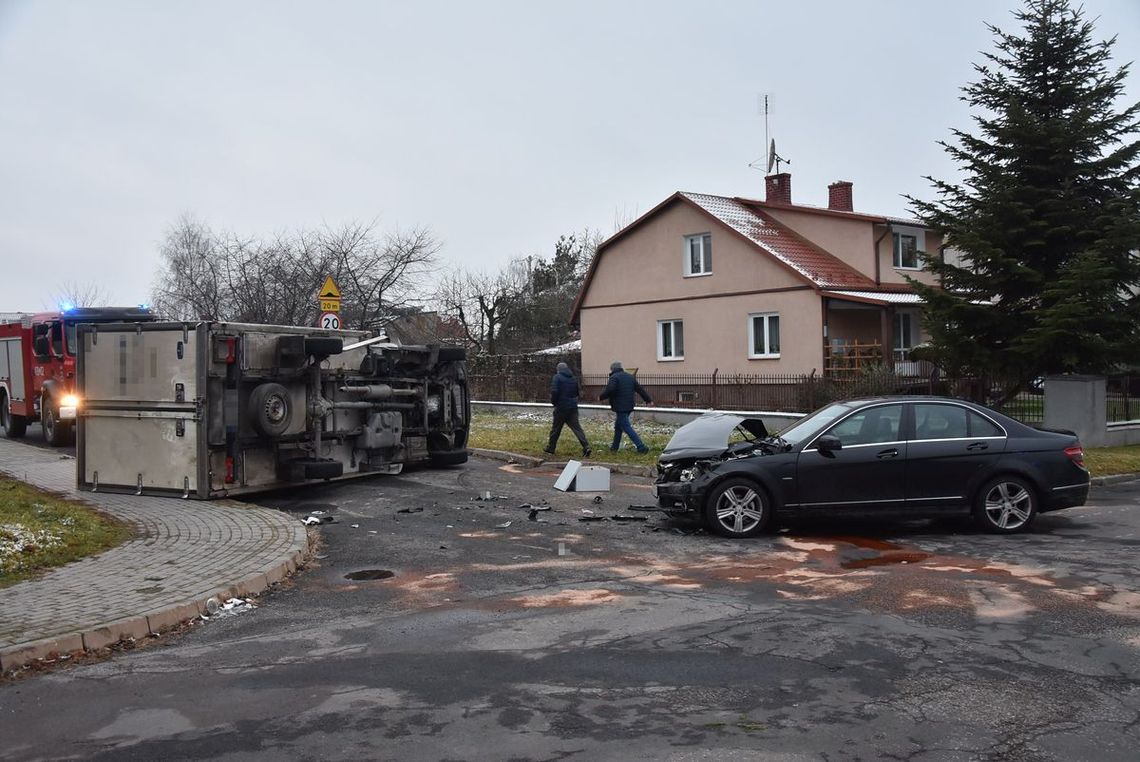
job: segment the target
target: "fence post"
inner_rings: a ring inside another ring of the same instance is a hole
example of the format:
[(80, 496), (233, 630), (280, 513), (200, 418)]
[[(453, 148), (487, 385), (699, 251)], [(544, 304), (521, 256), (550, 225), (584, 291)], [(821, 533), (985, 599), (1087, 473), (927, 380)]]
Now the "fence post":
[(712, 376), (712, 409), (718, 409), (718, 389), (717, 382), (718, 368), (714, 368)]

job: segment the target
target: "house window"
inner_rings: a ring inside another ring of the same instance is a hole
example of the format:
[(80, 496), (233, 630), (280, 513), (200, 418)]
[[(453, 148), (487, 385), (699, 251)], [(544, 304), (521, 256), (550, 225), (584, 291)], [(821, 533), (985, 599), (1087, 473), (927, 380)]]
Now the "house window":
[(685, 236), (684, 256), (685, 260), (684, 273), (686, 277), (711, 274), (711, 259), (712, 255), (711, 234)]
[(913, 314), (909, 312), (897, 312), (894, 317), (894, 330), (893, 347), (896, 361), (903, 362), (908, 360), (909, 351), (913, 346)]
[(901, 269), (921, 269), (920, 255), (925, 252), (925, 231), (920, 228), (896, 228), (893, 233), (893, 267)]
[(780, 354), (780, 319), (778, 313), (765, 313), (749, 315), (749, 358), (778, 358)]
[(684, 360), (684, 343), (683, 320), (668, 320), (666, 321), (658, 321), (658, 360), (667, 361)]

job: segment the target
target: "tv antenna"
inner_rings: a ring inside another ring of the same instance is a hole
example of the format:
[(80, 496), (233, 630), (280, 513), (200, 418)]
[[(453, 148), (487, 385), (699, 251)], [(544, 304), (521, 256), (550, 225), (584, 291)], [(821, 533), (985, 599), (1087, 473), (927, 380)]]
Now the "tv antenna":
[(769, 95), (764, 93), (762, 103), (763, 107), (765, 134), (765, 143), (767, 146), (767, 156), (752, 162), (748, 165), (751, 168), (761, 168), (761, 162), (765, 162), (763, 165), (767, 174), (772, 174), (773, 167), (779, 173), (781, 163), (787, 164), (791, 164), (790, 160), (785, 159), (776, 153), (774, 138), (770, 138), (769, 125)]

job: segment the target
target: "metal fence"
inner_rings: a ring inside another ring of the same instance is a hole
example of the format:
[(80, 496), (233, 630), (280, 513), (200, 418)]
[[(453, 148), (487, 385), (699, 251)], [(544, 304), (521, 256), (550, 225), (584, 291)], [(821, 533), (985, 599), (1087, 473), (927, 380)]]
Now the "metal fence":
[[(961, 398), (992, 405), (998, 385), (987, 379), (971, 378), (917, 378), (899, 375), (881, 368), (869, 370), (858, 376), (834, 378), (815, 375), (710, 374), (636, 374), (637, 379), (658, 406), (683, 408), (785, 412), (808, 412), (835, 400), (886, 394), (933, 394)], [(469, 376), (473, 398), (491, 401), (549, 402), (550, 372), (522, 372), (516, 368), (514, 372), (474, 373)], [(1026, 423), (1036, 424), (1044, 421), (1044, 396), (1038, 391), (1031, 390), (1022, 393), (1000, 407), (1003, 412)], [(608, 374), (586, 374), (580, 377), (582, 402), (596, 402), (608, 379)]]
[(1106, 420), (1110, 423), (1115, 423), (1140, 420), (1140, 376), (1124, 375), (1107, 376), (1106, 383)]

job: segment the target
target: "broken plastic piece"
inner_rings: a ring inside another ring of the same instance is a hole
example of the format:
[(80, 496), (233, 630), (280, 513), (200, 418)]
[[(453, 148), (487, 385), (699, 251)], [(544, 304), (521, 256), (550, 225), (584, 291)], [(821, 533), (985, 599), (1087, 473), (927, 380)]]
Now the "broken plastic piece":
[(507, 528), (511, 526), (512, 522), (512, 521), (509, 520), (501, 524), (496, 525), (496, 528)]
[(597, 504), (601, 504), (603, 501), (602, 495), (598, 495), (593, 497), (593, 503)]
[(314, 516), (309, 516), (302, 519), (302, 523), (307, 526), (318, 525), (322, 523), (321, 519)]
[(588, 522), (607, 521), (606, 517), (602, 516), (594, 516), (583, 516), (578, 519), (581, 522)]
[(396, 513), (401, 513), (406, 514), (423, 512), (423, 508), (419, 506), (410, 507), (398, 509)]
[(647, 521), (649, 517), (645, 516), (619, 515), (612, 515), (610, 518), (615, 521), (632, 522), (638, 522)]

